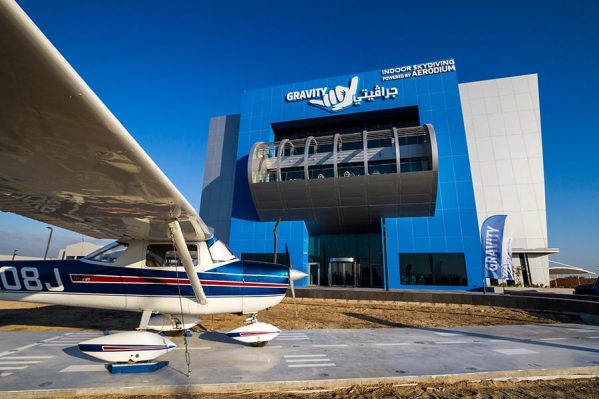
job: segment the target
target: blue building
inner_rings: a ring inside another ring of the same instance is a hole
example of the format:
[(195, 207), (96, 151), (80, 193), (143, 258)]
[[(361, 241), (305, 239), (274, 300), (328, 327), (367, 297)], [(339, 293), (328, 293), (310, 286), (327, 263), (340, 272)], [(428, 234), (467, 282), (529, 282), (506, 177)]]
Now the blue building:
[[(489, 214), (508, 213), (514, 244), (513, 257), (523, 285), (548, 282), (547, 265), (547, 241), (538, 95), (535, 75), (459, 84), (454, 59), (428, 63), (394, 66), (375, 71), (245, 91), (240, 115), (218, 116), (211, 120), (200, 215), (241, 259), (272, 261), (276, 250), (277, 262), (290, 264), (311, 276), (303, 284), (352, 287), (472, 289), (483, 285), (479, 226)], [(509, 166), (512, 180), (498, 177)], [(532, 192), (532, 202), (517, 197), (527, 197)]]

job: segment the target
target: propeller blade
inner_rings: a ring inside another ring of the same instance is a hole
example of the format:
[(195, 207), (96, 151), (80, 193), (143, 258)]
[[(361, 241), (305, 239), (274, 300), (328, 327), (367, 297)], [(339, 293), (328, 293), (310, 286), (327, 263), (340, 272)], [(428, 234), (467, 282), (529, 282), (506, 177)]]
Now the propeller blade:
[(298, 314), (297, 309), (295, 292), (294, 287), (294, 281), (292, 277), (292, 272), (293, 270), (290, 264), (289, 269), (289, 285), (291, 290), (292, 296), (293, 305), (295, 317), (296, 319), (298, 318)]
[(294, 287), (294, 282), (290, 277), (290, 287), (292, 295), (293, 300), (295, 303), (295, 297), (296, 299)]
[(291, 290), (293, 302), (294, 304), (294, 311), (297, 318), (298, 315), (296, 303), (296, 298), (294, 286), (294, 281), (303, 279), (304, 278), (308, 276), (307, 274), (295, 269), (293, 269), (290, 265), (289, 270), (289, 285)]
[(300, 280), (307, 277), (309, 275), (296, 269), (293, 269), (289, 252), (288, 246), (289, 245), (285, 244), (285, 251), (287, 258), (289, 262), (289, 284), (292, 295), (294, 306), (294, 311), (297, 318), (298, 314), (296, 304), (296, 298), (294, 286), (294, 282), (297, 280)]
[(296, 299), (294, 286), (294, 282), (292, 274), (292, 271), (291, 260), (287, 243), (285, 245), (285, 249), (286, 257), (288, 261), (289, 273), (289, 285), (291, 290), (294, 310), (295, 316), (297, 319), (298, 315), (296, 303)]

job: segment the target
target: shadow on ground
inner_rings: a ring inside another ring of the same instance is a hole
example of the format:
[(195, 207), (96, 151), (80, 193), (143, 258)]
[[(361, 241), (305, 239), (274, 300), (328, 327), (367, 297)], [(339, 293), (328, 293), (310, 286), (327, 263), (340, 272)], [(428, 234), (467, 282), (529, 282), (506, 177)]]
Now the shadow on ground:
[(95, 309), (74, 307), (58, 305), (52, 306), (43, 306), (32, 308), (0, 309), (0, 329), (7, 331), (17, 331), (22, 329), (26, 326), (32, 326), (39, 327), (38, 331), (61, 329), (69, 328), (78, 329), (111, 330), (133, 330), (138, 327), (140, 320), (141, 313), (99, 309)]
[(358, 313), (351, 312), (347, 312), (343, 315), (372, 323), (381, 325), (387, 327), (401, 328), (404, 327), (411, 327), (404, 324), (378, 318)]

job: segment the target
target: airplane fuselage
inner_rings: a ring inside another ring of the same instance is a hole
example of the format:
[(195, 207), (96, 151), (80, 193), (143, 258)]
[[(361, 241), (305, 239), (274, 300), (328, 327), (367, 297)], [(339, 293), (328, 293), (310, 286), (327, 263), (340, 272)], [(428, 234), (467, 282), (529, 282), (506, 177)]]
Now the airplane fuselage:
[(208, 300), (206, 305), (199, 305), (184, 271), (181, 267), (148, 267), (136, 265), (119, 266), (100, 264), (85, 259), (75, 260), (24, 261), (0, 261), (0, 300), (10, 300), (141, 312), (147, 310), (168, 314), (180, 314), (202, 315), (220, 313), (254, 313), (278, 304), (284, 298), (289, 282), (289, 272), (286, 266), (267, 263), (236, 260), (204, 271), (199, 271), (198, 275)]

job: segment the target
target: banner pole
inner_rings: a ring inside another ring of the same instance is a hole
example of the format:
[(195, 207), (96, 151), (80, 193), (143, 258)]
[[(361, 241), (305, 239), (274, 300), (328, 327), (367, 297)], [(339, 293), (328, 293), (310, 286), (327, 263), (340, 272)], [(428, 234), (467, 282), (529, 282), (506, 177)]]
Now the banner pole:
[(483, 271), (483, 279), (482, 284), (483, 290), (483, 294), (486, 295), (486, 277), (484, 269)]

